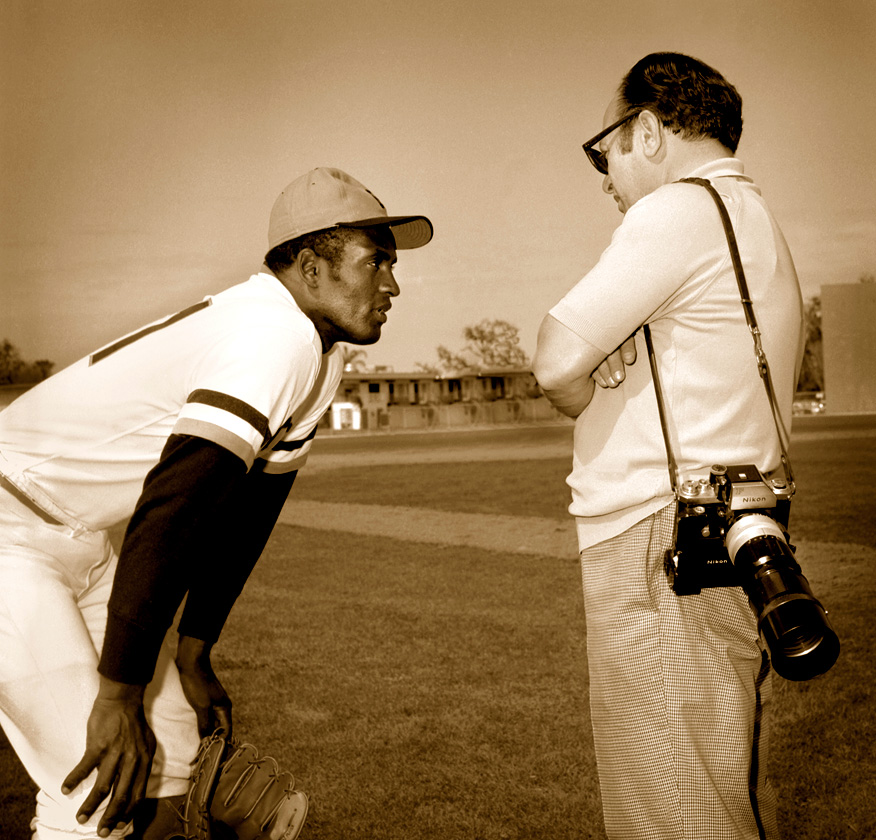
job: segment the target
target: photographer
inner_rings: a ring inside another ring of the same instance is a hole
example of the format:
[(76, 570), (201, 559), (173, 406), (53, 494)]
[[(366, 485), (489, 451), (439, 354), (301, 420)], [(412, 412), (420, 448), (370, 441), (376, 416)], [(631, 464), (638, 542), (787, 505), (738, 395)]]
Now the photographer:
[(710, 181), (727, 206), (738, 243), (784, 426), (790, 428), (792, 400), (803, 343), (801, 294), (789, 250), (760, 193), (734, 155), (742, 132), (741, 100), (734, 87), (712, 68), (683, 54), (662, 53), (646, 56), (628, 72), (606, 111), (602, 130), (584, 148), (625, 218), (595, 267), (554, 306), (541, 325), (533, 371), (552, 404), (575, 420), (571, 513), (576, 516), (584, 586), (592, 722), (606, 827), (609, 838), (668, 840), (698, 838), (777, 838), (776, 799), (766, 776), (766, 710), (769, 699), (769, 658), (759, 639), (756, 616), (741, 587), (706, 588), (681, 598), (672, 591), (664, 570), (664, 555), (674, 541), (675, 506), (657, 402), (641, 327), (649, 324), (667, 412), (667, 430), (681, 473), (704, 473), (715, 463), (755, 464), (766, 476), (781, 466), (781, 443), (758, 369), (721, 218), (706, 188), (678, 180), (693, 177)]

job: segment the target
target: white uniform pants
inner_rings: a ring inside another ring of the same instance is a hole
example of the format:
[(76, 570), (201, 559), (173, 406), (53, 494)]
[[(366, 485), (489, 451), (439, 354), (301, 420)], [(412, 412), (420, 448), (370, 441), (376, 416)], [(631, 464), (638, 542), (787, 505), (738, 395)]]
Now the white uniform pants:
[(700, 594), (678, 597), (671, 591), (663, 570), (663, 556), (671, 541), (674, 511), (672, 505), (641, 521), (624, 533), (581, 552), (586, 619), (592, 723), (607, 835), (612, 840), (753, 840), (778, 838), (775, 796), (766, 776), (766, 709), (770, 687), (768, 665), (759, 644), (755, 618), (745, 595), (737, 588), (704, 589)]
[[(86, 725), (98, 687), (97, 664), (104, 636), (108, 602), (117, 561), (106, 532), (91, 532), (74, 537), (66, 526), (50, 522), (0, 484), (0, 723), (25, 768), (39, 787), (33, 829), (38, 840), (96, 838), (103, 805), (87, 824), (80, 827), (74, 816), (96, 780), (96, 772), (67, 797), (59, 790), (64, 779), (80, 760), (85, 750)], [(146, 691), (145, 713), (157, 739), (157, 747), (147, 793), (151, 798), (183, 793), (199, 741), (195, 717), (182, 692), (169, 636), (163, 647), (154, 679)], [(124, 836), (126, 829), (111, 836)]]

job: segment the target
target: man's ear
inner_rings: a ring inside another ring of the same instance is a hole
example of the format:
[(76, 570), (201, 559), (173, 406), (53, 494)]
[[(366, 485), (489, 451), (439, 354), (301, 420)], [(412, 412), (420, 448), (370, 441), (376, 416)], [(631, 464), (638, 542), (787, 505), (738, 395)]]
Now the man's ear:
[(304, 283), (311, 288), (316, 288), (319, 284), (321, 272), (325, 261), (321, 258), (311, 249), (305, 248), (299, 252), (295, 265), (297, 272)]
[(646, 157), (653, 159), (659, 155), (665, 143), (664, 126), (656, 114), (649, 110), (645, 110), (639, 114), (639, 124), (641, 132), (641, 139), (643, 151)]

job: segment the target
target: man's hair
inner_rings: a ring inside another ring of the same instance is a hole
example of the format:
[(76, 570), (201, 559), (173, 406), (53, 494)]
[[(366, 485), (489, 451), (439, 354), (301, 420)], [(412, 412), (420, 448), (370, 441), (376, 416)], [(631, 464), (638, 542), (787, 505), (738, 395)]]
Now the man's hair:
[[(684, 138), (714, 138), (734, 152), (738, 146), (742, 130), (742, 100), (735, 87), (713, 68), (694, 58), (678, 53), (662, 52), (648, 55), (635, 64), (622, 81), (618, 91), (620, 107), (618, 117), (645, 110), (654, 112), (665, 127)], [(628, 123), (623, 129), (622, 142), (628, 143), (632, 133), (632, 124)]]
[(347, 244), (360, 236), (360, 229), (340, 226), (333, 228), (316, 231), (282, 243), (271, 249), (265, 257), (265, 263), (274, 274), (279, 274), (292, 266), (302, 250), (309, 249), (328, 261), (334, 269), (338, 267)]

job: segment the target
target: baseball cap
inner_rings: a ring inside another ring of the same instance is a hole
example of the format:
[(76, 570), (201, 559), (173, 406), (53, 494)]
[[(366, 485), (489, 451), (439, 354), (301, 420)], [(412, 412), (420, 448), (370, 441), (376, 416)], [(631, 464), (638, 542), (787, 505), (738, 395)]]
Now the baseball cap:
[(425, 216), (389, 216), (383, 204), (362, 184), (340, 169), (319, 167), (296, 179), (285, 188), (275, 202), (270, 217), (268, 237), (269, 250), (282, 243), (306, 234), (340, 225), (361, 228), (388, 225), (393, 232), (397, 249), (413, 249), (427, 244), (432, 237), (433, 229), (430, 221)]

